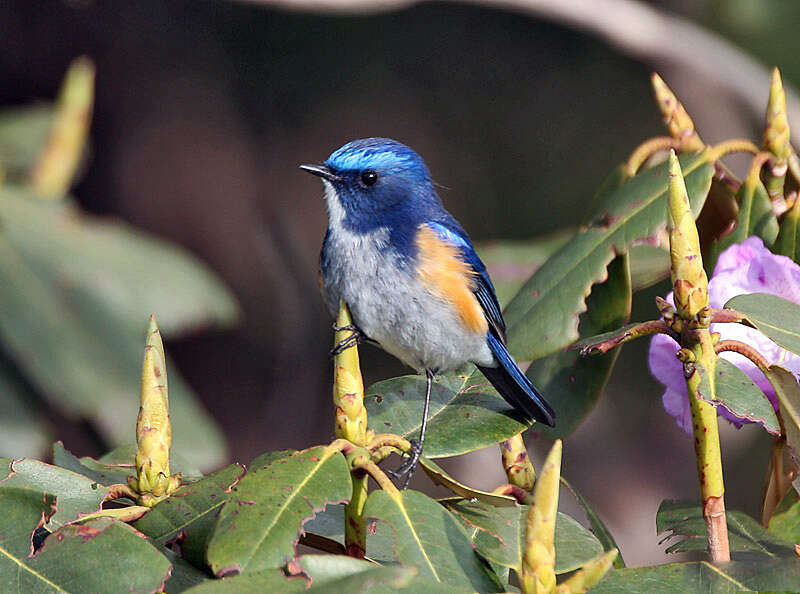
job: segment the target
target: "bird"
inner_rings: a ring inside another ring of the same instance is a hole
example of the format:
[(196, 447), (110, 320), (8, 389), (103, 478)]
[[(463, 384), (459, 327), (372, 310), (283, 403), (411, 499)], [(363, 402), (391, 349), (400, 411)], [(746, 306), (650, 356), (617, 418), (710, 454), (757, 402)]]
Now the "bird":
[(506, 347), (506, 327), (496, 293), (488, 272), (464, 229), (444, 207), (424, 160), (409, 147), (393, 139), (377, 137), (353, 140), (335, 151), (321, 164), (303, 164), (299, 168), (322, 179), (329, 220), (320, 255), (320, 282), (326, 306), (335, 319), (341, 299), (350, 309), (354, 334), (334, 348), (333, 354), (364, 340), (374, 343), (426, 377), (426, 391), (419, 439), (412, 439), (409, 455), (393, 475), (407, 486), (423, 451), (432, 384), (436, 375), (456, 368), (467, 362), (473, 362), (507, 403), (528, 419), (554, 426), (555, 412), (513, 359)]

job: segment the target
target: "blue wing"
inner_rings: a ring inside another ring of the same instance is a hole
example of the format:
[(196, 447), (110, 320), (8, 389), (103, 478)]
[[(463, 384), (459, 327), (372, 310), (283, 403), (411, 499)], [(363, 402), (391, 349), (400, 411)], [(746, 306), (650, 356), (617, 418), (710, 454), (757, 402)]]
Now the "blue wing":
[(459, 247), (463, 258), (472, 268), (475, 273), (476, 282), (473, 292), (482, 308), (490, 327), (504, 343), (506, 339), (506, 328), (494, 287), (485, 266), (478, 256), (466, 234), (456, 221), (452, 220), (446, 223), (440, 222), (430, 222), (426, 224), (444, 240)]
[(453, 218), (446, 221), (432, 222), (427, 224), (441, 239), (459, 247), (464, 260), (470, 265), (475, 273), (476, 282), (473, 292), (482, 308), (491, 329), (486, 340), (495, 360), (496, 366), (489, 367), (477, 366), (504, 399), (516, 409), (528, 417), (544, 423), (550, 426), (554, 426), (555, 412), (518, 366), (505, 347), (506, 329), (494, 288), (483, 263), (478, 256), (466, 234)]

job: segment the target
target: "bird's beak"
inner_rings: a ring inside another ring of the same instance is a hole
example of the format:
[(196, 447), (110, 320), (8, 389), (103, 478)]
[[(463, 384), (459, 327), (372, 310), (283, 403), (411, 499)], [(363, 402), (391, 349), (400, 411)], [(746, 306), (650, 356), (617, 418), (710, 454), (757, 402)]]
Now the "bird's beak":
[(342, 181), (341, 178), (333, 173), (330, 168), (325, 165), (304, 164), (298, 167), (303, 170), (314, 175), (321, 177), (326, 180), (333, 182)]

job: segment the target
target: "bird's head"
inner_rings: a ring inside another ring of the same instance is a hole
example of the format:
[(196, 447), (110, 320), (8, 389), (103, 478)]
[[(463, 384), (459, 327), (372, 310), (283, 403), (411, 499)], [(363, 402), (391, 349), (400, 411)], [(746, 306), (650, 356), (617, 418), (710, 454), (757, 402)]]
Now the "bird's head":
[(441, 208), (427, 168), (421, 157), (408, 147), (396, 141), (385, 138), (367, 138), (353, 141), (336, 150), (322, 165), (302, 165), (301, 169), (320, 177), (324, 183), (331, 227), (342, 225), (350, 231), (364, 232), (402, 222), (412, 222), (432, 209)]

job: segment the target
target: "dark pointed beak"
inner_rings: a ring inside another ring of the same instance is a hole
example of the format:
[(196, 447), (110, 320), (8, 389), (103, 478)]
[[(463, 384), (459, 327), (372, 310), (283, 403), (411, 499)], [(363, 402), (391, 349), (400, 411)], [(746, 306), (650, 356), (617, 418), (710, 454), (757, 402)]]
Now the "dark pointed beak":
[(333, 173), (330, 168), (325, 165), (304, 164), (299, 166), (302, 170), (332, 182), (342, 181), (341, 178)]

